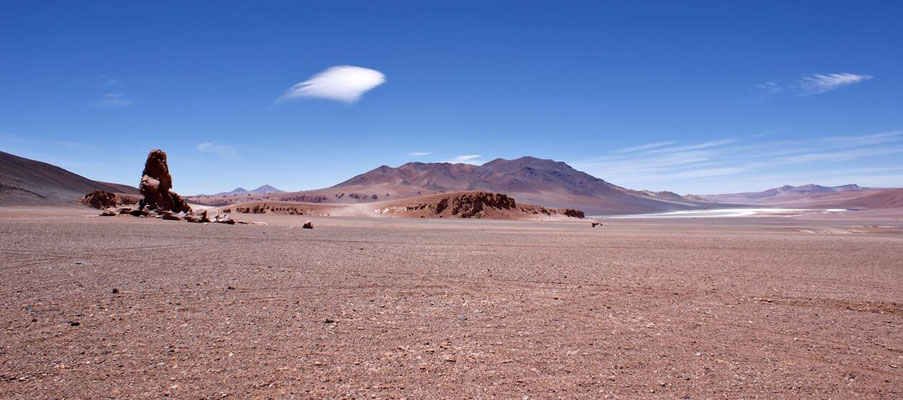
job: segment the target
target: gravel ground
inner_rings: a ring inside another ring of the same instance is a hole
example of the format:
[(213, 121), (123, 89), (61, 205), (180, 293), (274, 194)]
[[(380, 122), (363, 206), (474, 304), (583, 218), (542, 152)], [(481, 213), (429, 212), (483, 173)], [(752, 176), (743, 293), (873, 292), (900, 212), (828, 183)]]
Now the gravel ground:
[(713, 219), (685, 221), (605, 220), (605, 227), (592, 229), (588, 223), (315, 218), (313, 230), (300, 229), (305, 217), (259, 215), (238, 217), (269, 224), (228, 226), (120, 217), (86, 217), (92, 210), (0, 210), (0, 398), (43, 398), (171, 397), (185, 398), (373, 398), (602, 398), (607, 397), (762, 398), (903, 398), (903, 235), (898, 222), (804, 221), (786, 218)]

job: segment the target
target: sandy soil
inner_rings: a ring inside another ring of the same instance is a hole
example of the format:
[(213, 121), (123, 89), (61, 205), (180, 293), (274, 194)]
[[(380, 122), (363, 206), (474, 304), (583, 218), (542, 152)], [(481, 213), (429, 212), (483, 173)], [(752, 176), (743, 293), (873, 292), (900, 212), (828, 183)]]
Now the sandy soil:
[(315, 230), (299, 229), (307, 217), (264, 215), (241, 216), (267, 225), (198, 224), (126, 217), (96, 217), (95, 209), (0, 209), (0, 325), (0, 397), (37, 398), (175, 397), (182, 398), (321, 398), (325, 397), (380, 398), (584, 398), (627, 397), (734, 398), (744, 397), (903, 398), (903, 232), (900, 221), (867, 222), (773, 218), (682, 220), (606, 220), (604, 228), (591, 229), (587, 223), (417, 219), (313, 218)]

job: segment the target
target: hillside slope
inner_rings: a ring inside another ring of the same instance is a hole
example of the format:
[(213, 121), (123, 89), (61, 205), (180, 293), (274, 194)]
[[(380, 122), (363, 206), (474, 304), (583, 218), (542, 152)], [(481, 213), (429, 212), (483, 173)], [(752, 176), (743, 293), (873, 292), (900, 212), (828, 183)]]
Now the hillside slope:
[(100, 190), (104, 191), (137, 195), (139, 192), (136, 188), (125, 185), (94, 181), (50, 164), (17, 156), (0, 151), (0, 205), (30, 205), (73, 204), (87, 193)]

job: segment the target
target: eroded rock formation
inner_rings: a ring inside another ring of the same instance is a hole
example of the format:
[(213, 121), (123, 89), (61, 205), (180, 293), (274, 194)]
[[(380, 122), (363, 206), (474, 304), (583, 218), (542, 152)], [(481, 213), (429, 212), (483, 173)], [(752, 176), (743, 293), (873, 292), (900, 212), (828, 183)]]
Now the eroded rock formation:
[(172, 178), (168, 169), (166, 154), (161, 150), (157, 149), (150, 152), (147, 158), (139, 189), (144, 198), (140, 208), (147, 208), (156, 210), (176, 212), (189, 212), (191, 209), (183, 199), (177, 194), (171, 191), (172, 185)]

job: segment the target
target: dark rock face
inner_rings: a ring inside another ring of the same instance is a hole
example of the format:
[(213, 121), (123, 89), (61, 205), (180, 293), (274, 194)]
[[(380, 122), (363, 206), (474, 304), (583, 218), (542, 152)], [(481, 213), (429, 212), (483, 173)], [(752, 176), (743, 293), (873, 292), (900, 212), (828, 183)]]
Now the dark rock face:
[(585, 215), (583, 211), (572, 209), (561, 209), (560, 208), (559, 213), (565, 215), (569, 217), (583, 219), (585, 218)]
[[(475, 216), (482, 212), (486, 208), (492, 208), (508, 210), (515, 208), (516, 204), (514, 199), (503, 194), (480, 192), (482, 193), (469, 193), (455, 196), (451, 198), (451, 214), (459, 216), (463, 218), (467, 218)], [(440, 205), (443, 210), (447, 207), (447, 201), (444, 205), (440, 201)], [(440, 207), (437, 207), (437, 211), (441, 213)]]
[(102, 191), (96, 191), (86, 194), (83, 200), (83, 203), (97, 209), (104, 209), (114, 207), (117, 205), (116, 199), (116, 195), (114, 193)]
[(142, 206), (151, 209), (176, 212), (189, 212), (190, 208), (178, 194), (171, 192), (172, 184), (172, 179), (168, 169), (166, 154), (161, 150), (157, 149), (150, 152), (146, 161), (139, 189), (144, 198)]
[(138, 196), (127, 194), (122, 194), (103, 191), (95, 191), (85, 195), (81, 202), (84, 204), (97, 209), (113, 208), (122, 205), (126, 205), (137, 204), (139, 200)]

